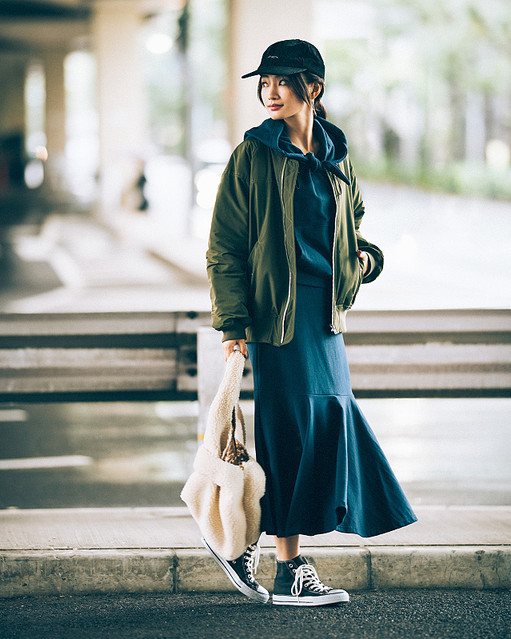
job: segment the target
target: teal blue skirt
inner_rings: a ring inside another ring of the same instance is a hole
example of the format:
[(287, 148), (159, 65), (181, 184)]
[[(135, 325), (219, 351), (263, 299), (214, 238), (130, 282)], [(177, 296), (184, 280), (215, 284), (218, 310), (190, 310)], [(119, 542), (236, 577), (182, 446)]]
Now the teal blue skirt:
[(266, 493), (262, 500), (261, 531), (281, 538), (299, 534), (314, 535), (336, 530), (371, 537), (408, 525), (417, 519), (392, 470), (374, 434), (361, 411), (353, 395), (342, 334), (335, 335), (329, 330), (331, 301), (330, 288), (299, 285), (297, 289), (297, 301), (294, 338), (289, 344), (279, 347), (261, 343), (249, 343), (248, 348), (254, 376), (256, 458), (266, 472)]

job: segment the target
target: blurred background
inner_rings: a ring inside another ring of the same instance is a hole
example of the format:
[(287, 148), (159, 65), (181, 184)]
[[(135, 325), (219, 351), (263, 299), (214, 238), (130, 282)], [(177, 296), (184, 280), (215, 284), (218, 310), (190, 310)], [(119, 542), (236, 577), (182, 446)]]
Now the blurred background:
[[(209, 311), (204, 255), (216, 188), (229, 154), (247, 130), (267, 117), (256, 97), (257, 77), (242, 81), (239, 76), (257, 67), (263, 50), (275, 40), (297, 37), (313, 41), (324, 54), (327, 72), (324, 102), (330, 119), (345, 131), (366, 206), (363, 234), (384, 249), (385, 273), (357, 296), (357, 310), (508, 309), (510, 300), (511, 162), (511, 17), (508, 0), (432, 0), (280, 0), (0, 0), (0, 315), (19, 323), (22, 315), (44, 319), (54, 313), (68, 313), (81, 320), (92, 313)], [(5, 404), (0, 412), (0, 507), (95, 505), (179, 505), (179, 488), (188, 474), (196, 445), (197, 402)], [(510, 504), (511, 472), (505, 452), (509, 443), (509, 398), (369, 398), (361, 401), (398, 474), (417, 503)]]

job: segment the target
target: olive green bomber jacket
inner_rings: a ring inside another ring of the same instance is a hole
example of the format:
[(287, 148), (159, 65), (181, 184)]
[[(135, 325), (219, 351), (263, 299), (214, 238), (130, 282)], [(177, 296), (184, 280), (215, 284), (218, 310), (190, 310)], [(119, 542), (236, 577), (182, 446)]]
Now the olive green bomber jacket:
[[(214, 328), (223, 332), (223, 340), (245, 338), (249, 341), (270, 343), (277, 346), (289, 343), (293, 337), (296, 293), (296, 270), (293, 201), (298, 172), (298, 162), (252, 138), (244, 141), (233, 152), (221, 179), (212, 220), (207, 256), (207, 267), (212, 305), (212, 322)], [(328, 172), (336, 201), (336, 214), (332, 260), (333, 271), (331, 328), (334, 333), (345, 332), (345, 313), (352, 306), (361, 283), (374, 280), (383, 269), (383, 256), (379, 248), (365, 240), (358, 231), (365, 208), (348, 155), (338, 166), (351, 183), (349, 187), (338, 177)], [(357, 250), (366, 250), (370, 256), (371, 270), (364, 276)]]

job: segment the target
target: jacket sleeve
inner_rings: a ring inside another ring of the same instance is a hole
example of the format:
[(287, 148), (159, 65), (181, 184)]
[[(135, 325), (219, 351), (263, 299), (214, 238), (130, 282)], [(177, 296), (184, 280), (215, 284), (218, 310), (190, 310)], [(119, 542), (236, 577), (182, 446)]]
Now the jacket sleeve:
[(360, 232), (360, 226), (365, 210), (364, 204), (360, 192), (357, 179), (350, 160), (350, 169), (351, 185), (353, 201), (353, 208), (358, 246), (359, 250), (365, 251), (369, 256), (369, 269), (363, 278), (363, 283), (368, 283), (374, 281), (380, 274), (383, 268), (384, 262), (384, 257), (381, 249), (377, 246), (367, 241)]
[(245, 338), (245, 329), (251, 322), (247, 306), (249, 284), (248, 277), (248, 223), (249, 177), (247, 150), (239, 152), (240, 146), (231, 157), (220, 182), (213, 214), (207, 253), (207, 268), (212, 306), (212, 324), (215, 329), (224, 332), (223, 340)]

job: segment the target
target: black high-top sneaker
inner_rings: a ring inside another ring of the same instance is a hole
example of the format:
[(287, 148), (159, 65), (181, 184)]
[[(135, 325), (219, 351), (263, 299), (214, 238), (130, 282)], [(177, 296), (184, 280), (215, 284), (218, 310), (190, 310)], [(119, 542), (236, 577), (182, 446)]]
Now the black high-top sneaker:
[(347, 591), (339, 589), (334, 589), (324, 585), (320, 580), (314, 567), (306, 562), (303, 557), (299, 556), (292, 560), (277, 562), (277, 572), (274, 583), (273, 604), (278, 605), (311, 606), (318, 606), (350, 601)]
[(207, 542), (203, 537), (202, 540), (204, 545), (224, 571), (235, 587), (243, 594), (252, 599), (265, 603), (269, 600), (269, 592), (259, 584), (254, 578), (259, 560), (260, 549), (258, 543), (249, 546), (241, 556), (234, 560), (226, 560), (219, 556)]

